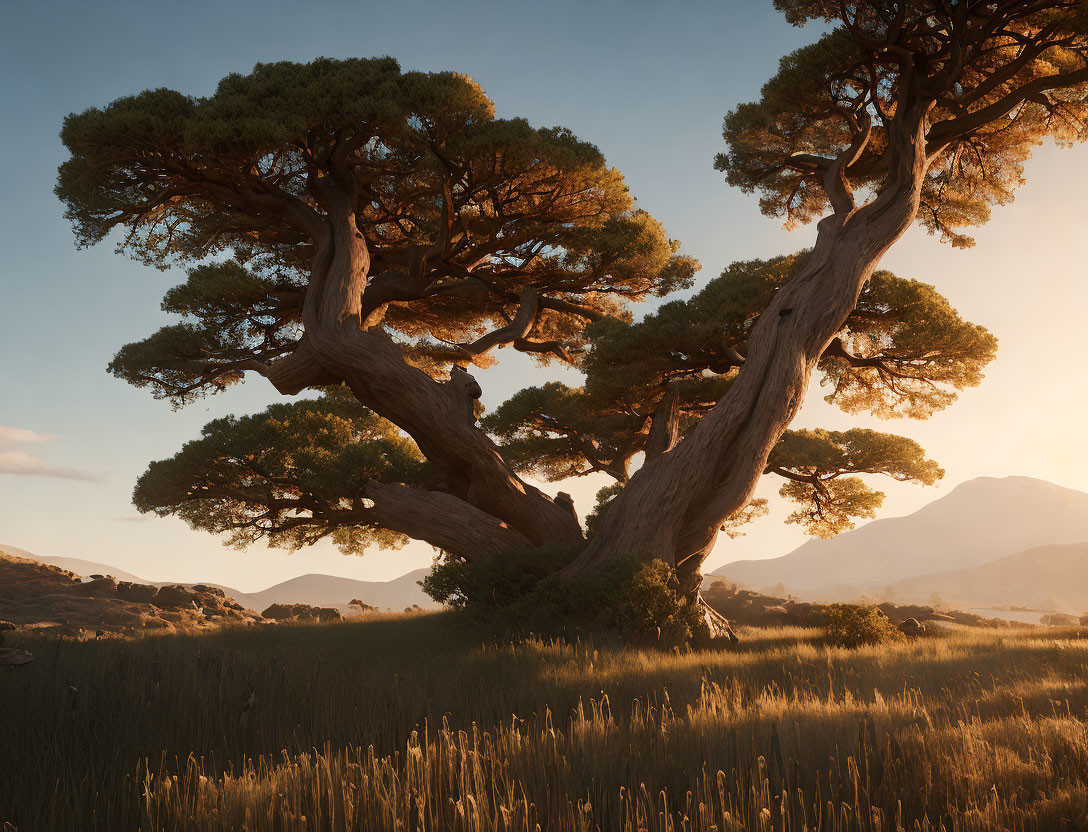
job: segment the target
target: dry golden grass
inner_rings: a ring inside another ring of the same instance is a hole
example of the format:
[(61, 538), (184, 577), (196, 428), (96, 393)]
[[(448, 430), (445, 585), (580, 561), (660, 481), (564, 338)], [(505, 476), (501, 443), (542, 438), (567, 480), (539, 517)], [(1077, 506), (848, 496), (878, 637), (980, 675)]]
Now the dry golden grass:
[(19, 830), (536, 830), (1035, 830), (1088, 829), (1088, 641), (1075, 631), (964, 631), (889, 647), (828, 650), (813, 630), (746, 630), (740, 650), (658, 652), (607, 644), (524, 643), (486, 646), (441, 614), (320, 626), (296, 626), (103, 642), (26, 644), (39, 656), (34, 666), (0, 679), (0, 818)]

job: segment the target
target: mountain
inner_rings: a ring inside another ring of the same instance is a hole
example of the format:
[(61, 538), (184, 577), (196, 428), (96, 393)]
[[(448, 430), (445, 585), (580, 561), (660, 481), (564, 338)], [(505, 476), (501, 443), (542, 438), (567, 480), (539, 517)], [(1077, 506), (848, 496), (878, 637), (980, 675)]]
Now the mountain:
[(117, 580), (143, 584), (151, 584), (151, 582), (115, 567), (83, 559), (66, 557), (36, 557), (39, 562), (55, 566), (74, 573), (82, 577), (88, 577), (95, 574), (111, 576)]
[(751, 587), (764, 587), (782, 583), (795, 592), (835, 594), (846, 588), (880, 588), (897, 581), (943, 571), (969, 569), (1011, 554), (1039, 546), (1088, 541), (1088, 494), (1041, 480), (1016, 476), (1001, 478), (982, 477), (962, 483), (945, 496), (904, 517), (878, 520), (829, 540), (811, 540), (788, 554), (774, 559), (732, 562), (711, 573)]
[(1038, 609), (1080, 614), (1088, 609), (1088, 542), (1043, 546), (1016, 553), (970, 569), (952, 570), (907, 579), (893, 583), (891, 588), (897, 601), (925, 602), (935, 594), (953, 606), (988, 608), (1009, 604)]
[(105, 564), (78, 558), (60, 557), (43, 557), (22, 549), (8, 545), (0, 544), (0, 552), (17, 557), (34, 560), (72, 572), (81, 577), (87, 578), (94, 574), (109, 575), (118, 580), (144, 584), (153, 583), (127, 572)]
[(246, 607), (260, 611), (275, 603), (302, 603), (323, 607), (337, 607), (346, 612), (348, 602), (355, 599), (379, 608), (397, 611), (415, 605), (425, 608), (436, 608), (435, 602), (424, 594), (418, 583), (429, 573), (430, 569), (422, 568), (386, 582), (365, 581), (320, 574), (310, 574), (293, 578), (256, 593), (244, 593), (224, 587), (224, 591)]
[[(223, 590), (227, 596), (235, 599), (245, 607), (260, 612), (273, 603), (293, 604), (302, 603), (324, 607), (337, 607), (343, 612), (350, 612), (348, 602), (357, 599), (377, 608), (397, 611), (416, 605), (425, 608), (437, 608), (437, 604), (424, 594), (418, 582), (430, 572), (424, 567), (389, 581), (365, 581), (320, 574), (309, 574), (290, 579), (254, 593), (246, 593), (227, 586), (211, 583), (206, 584)], [(30, 559), (70, 571), (84, 578), (94, 574), (109, 575), (118, 580), (160, 586), (177, 582), (151, 582), (106, 564), (77, 558), (61, 557), (42, 557), (16, 547), (0, 544), (0, 551), (17, 557)]]

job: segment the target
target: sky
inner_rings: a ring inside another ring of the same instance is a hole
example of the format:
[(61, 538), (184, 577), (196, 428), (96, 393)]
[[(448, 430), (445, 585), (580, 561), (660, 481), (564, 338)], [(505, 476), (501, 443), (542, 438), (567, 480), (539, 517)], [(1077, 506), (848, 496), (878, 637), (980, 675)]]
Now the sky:
[[(162, 293), (185, 277), (181, 272), (161, 272), (115, 254), (110, 243), (78, 252), (53, 190), (57, 166), (66, 156), (57, 137), (64, 115), (148, 88), (169, 87), (195, 96), (210, 94), (223, 74), (248, 71), (256, 62), (392, 55), (405, 69), (462, 71), (480, 82), (503, 117), (522, 116), (541, 126), (562, 125), (597, 145), (624, 174), (635, 196), (702, 265), (696, 290), (730, 262), (797, 251), (812, 244), (814, 227), (788, 231), (759, 212), (756, 198), (727, 187), (711, 160), (722, 149), (721, 117), (738, 103), (753, 100), (783, 54), (814, 39), (814, 31), (791, 28), (764, 0), (662, 3), (610, 0), (587, 2), (325, 2), (37, 2), (0, 1), (0, 149), (4, 162), (0, 206), (0, 542), (42, 555), (98, 560), (151, 580), (214, 581), (249, 592), (309, 571), (382, 581), (430, 563), (433, 552), (423, 544), (350, 558), (323, 544), (293, 554), (256, 545), (241, 553), (175, 519), (140, 516), (130, 504), (132, 486), (149, 461), (171, 455), (212, 417), (258, 411), (278, 397), (260, 377), (179, 411), (108, 375), (104, 368), (120, 345), (145, 337), (169, 320), (159, 309)], [(927, 422), (886, 422), (843, 414), (825, 404), (815, 383), (794, 426), (840, 429), (857, 425), (902, 433), (918, 440), (948, 472), (935, 488), (872, 480), (888, 494), (879, 518), (906, 514), (976, 476), (1029, 475), (1088, 491), (1088, 448), (1082, 440), (1085, 406), (1084, 344), (1088, 309), (1087, 147), (1064, 150), (1044, 146), (1027, 166), (1027, 185), (975, 235), (978, 245), (966, 251), (952, 249), (915, 228), (885, 257), (882, 267), (936, 285), (966, 318), (992, 329), (1001, 345), (981, 387), (965, 391), (955, 405)], [(706, 565), (708, 571), (733, 559), (782, 556), (806, 540), (798, 528), (781, 523), (789, 509), (774, 497), (778, 484), (765, 477), (758, 495), (772, 497), (772, 512), (737, 540), (722, 539)], [(507, 349), (494, 369), (476, 372), (492, 409), (522, 385), (558, 378), (577, 384), (574, 374), (543, 370)], [(583, 517), (605, 480), (591, 477), (544, 488), (571, 491)]]

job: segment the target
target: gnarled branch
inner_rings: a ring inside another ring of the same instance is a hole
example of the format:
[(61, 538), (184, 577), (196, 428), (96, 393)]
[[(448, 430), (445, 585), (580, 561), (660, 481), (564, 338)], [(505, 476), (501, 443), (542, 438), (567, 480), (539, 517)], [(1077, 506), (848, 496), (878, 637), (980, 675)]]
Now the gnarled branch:
[(373, 507), (364, 510), (366, 516), (383, 527), (426, 542), (444, 551), (474, 562), (483, 561), (499, 555), (530, 548), (531, 544), (521, 533), (489, 514), (452, 495), (441, 492), (422, 490), (400, 485), (372, 482), (366, 486), (365, 495), (374, 502)]

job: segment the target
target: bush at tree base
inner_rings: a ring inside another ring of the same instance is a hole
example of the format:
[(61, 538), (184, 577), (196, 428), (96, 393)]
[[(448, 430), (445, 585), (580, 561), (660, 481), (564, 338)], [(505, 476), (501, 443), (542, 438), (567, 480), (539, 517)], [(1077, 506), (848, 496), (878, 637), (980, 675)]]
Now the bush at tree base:
[(520, 557), (503, 558), (479, 565), (451, 558), (437, 564), (422, 583), (425, 592), (440, 603), (444, 603), (472, 622), (489, 626), (506, 635), (576, 636), (592, 632), (611, 631), (630, 642), (675, 645), (705, 634), (705, 625), (697, 601), (681, 594), (674, 570), (660, 559), (642, 563), (631, 560), (613, 563), (592, 577), (568, 579), (556, 573), (577, 555), (575, 550), (554, 545), (529, 550)]

